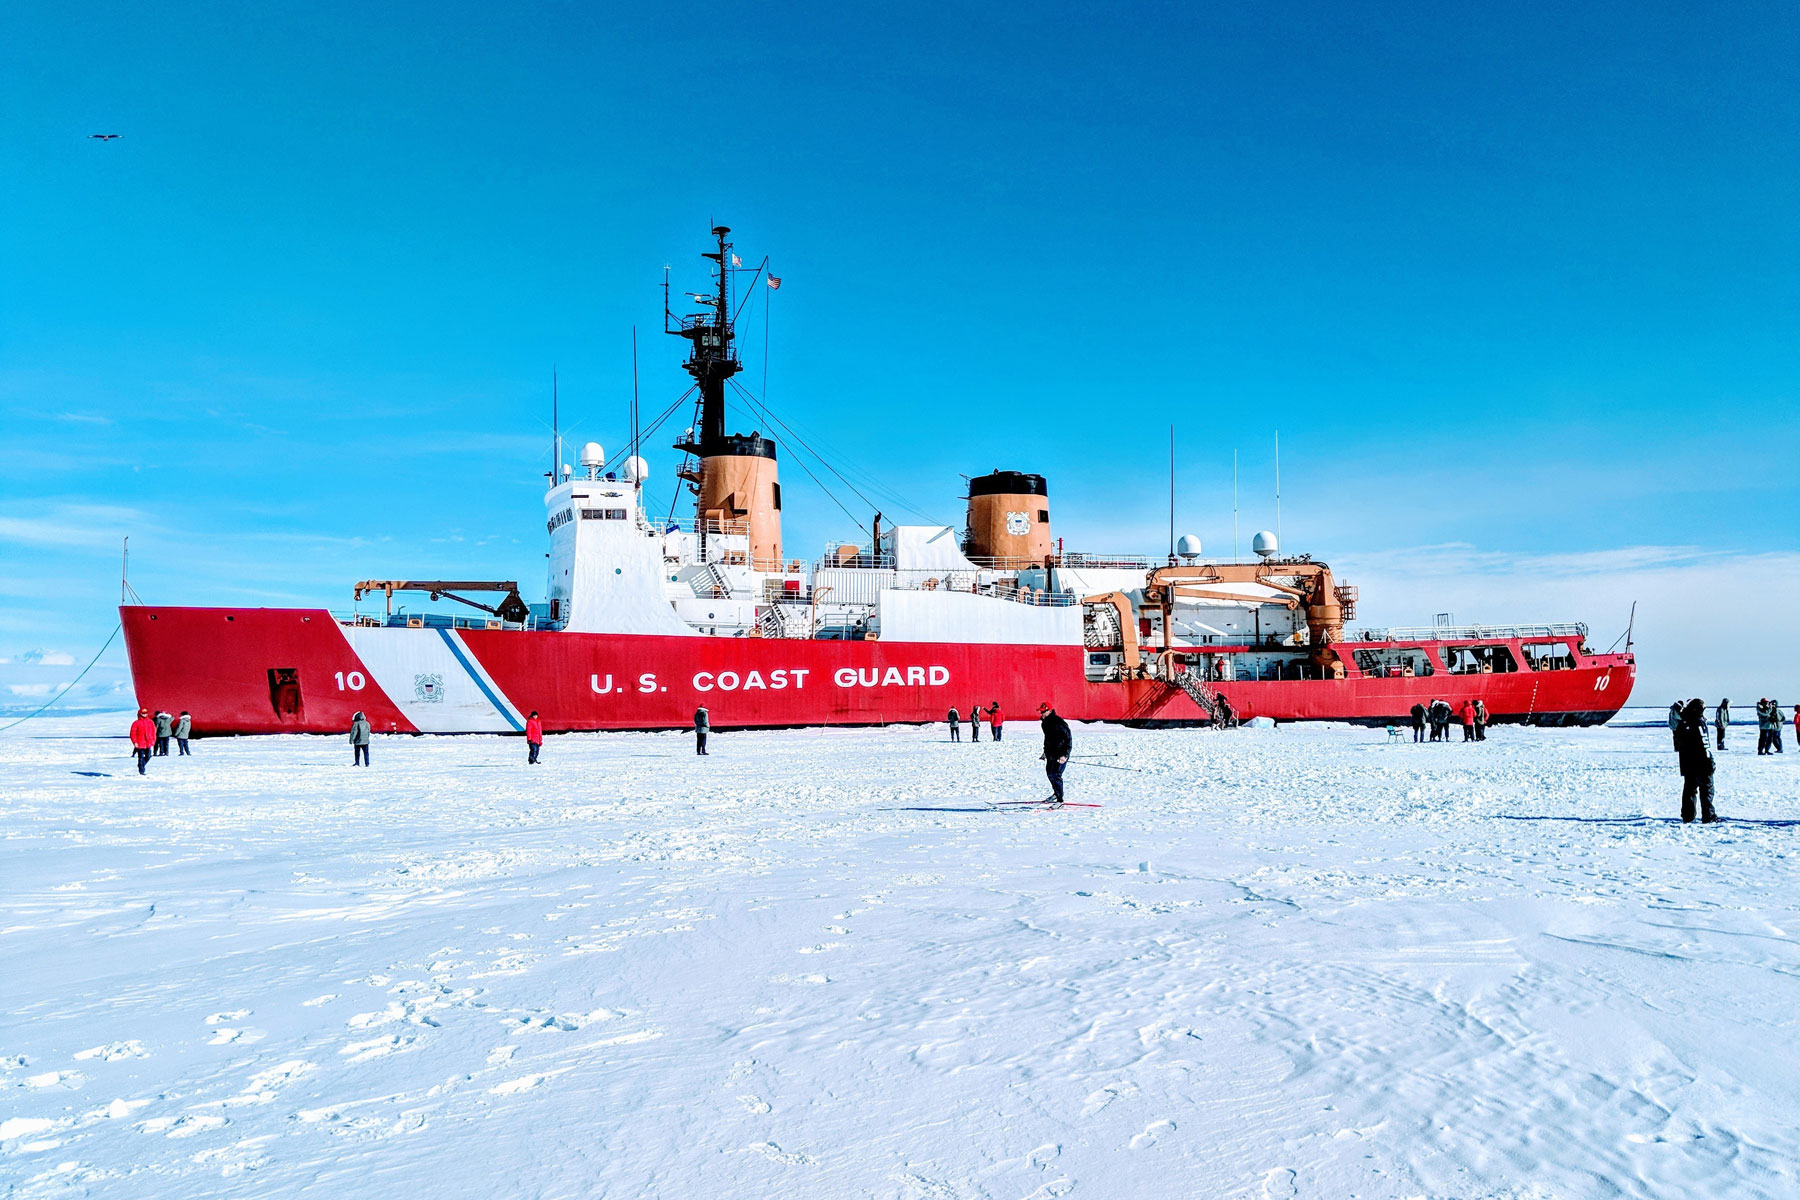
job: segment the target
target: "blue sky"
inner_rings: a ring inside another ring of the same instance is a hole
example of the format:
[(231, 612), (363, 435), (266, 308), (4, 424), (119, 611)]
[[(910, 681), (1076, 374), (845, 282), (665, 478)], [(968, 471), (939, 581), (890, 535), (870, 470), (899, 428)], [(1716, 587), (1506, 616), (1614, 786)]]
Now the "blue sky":
[[(644, 406), (654, 413), (683, 390), (679, 342), (659, 333), (662, 265), (697, 287), (707, 225), (728, 222), (747, 261), (767, 254), (785, 282), (770, 311), (769, 393), (779, 413), (922, 511), (956, 522), (961, 475), (1008, 466), (1050, 475), (1056, 522), (1071, 549), (1156, 552), (1166, 539), (1165, 430), (1179, 426), (1179, 524), (1219, 552), (1231, 543), (1231, 450), (1240, 450), (1244, 535), (1273, 522), (1271, 440), (1281, 430), (1285, 540), (1363, 576), (1366, 615), (1377, 620), (1579, 618), (1611, 633), (1637, 598), (1668, 686), (1710, 687), (1712, 655), (1744, 652), (1691, 626), (1789, 624), (1792, 599), (1753, 593), (1800, 571), (1799, 368), (1800, 11), (1788, 4), (1398, 5), (871, 6), (345, 5), (13, 5), (0, 12), (0, 650), (15, 675), (32, 653), (86, 660), (115, 622), (118, 537), (132, 535), (134, 586), (155, 603), (347, 604), (357, 577), (448, 574), (515, 578), (542, 591), (541, 488), (552, 364), (574, 438), (620, 441), (638, 325)], [(809, 483), (784, 447), (790, 549), (854, 535), (844, 514)], [(1550, 579), (1581, 582), (1576, 612), (1541, 612)], [(1709, 622), (1704, 600), (1742, 585), (1753, 591)], [(664, 496), (675, 459), (661, 440), (650, 461)], [(6, 703), (57, 681), (41, 661)], [(747, 382), (762, 381), (760, 327), (746, 346)]]

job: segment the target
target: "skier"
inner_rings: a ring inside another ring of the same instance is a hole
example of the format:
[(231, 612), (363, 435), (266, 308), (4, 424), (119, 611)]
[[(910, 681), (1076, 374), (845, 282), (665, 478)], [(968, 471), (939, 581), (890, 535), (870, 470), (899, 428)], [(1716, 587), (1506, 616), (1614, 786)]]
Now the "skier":
[(525, 734), (528, 746), (528, 764), (538, 764), (543, 742), (543, 731), (538, 711), (532, 710), (525, 725)]
[(155, 724), (146, 708), (140, 708), (137, 718), (130, 726), (129, 734), (138, 772), (141, 776), (146, 773), (146, 766), (151, 756), (155, 740)]
[[(1000, 742), (1002, 738), (1004, 719), (998, 700), (990, 702), (988, 710), (988, 715), (991, 737), (994, 742)], [(1800, 713), (1797, 713), (1797, 720), (1800, 720)]]
[(191, 756), (189, 748), (189, 741), (191, 733), (192, 722), (190, 713), (184, 709), (180, 714), (174, 726), (174, 736), (178, 745), (179, 756)]
[(980, 739), (980, 724), (983, 713), (981, 707), (977, 704), (972, 706), (969, 715), (969, 727), (972, 742), (978, 743)]
[(950, 739), (953, 743), (960, 741), (960, 733), (961, 717), (959, 711), (952, 706), (948, 711), (947, 720), (950, 733)]
[(1683, 705), (1678, 701), (1671, 704), (1667, 718), (1670, 731), (1673, 740), (1683, 718)]
[(1474, 740), (1475, 720), (1474, 703), (1470, 700), (1465, 700), (1459, 711), (1463, 735), (1462, 740), (1466, 743)]
[(1044, 741), (1043, 756), (1046, 774), (1052, 788), (1052, 795), (1045, 801), (1052, 807), (1061, 807), (1064, 803), (1063, 775), (1072, 749), (1072, 734), (1068, 723), (1056, 713), (1050, 703), (1044, 701), (1039, 708)]
[(1730, 701), (1726, 698), (1720, 701), (1715, 711), (1714, 720), (1716, 739), (1716, 749), (1721, 750), (1725, 749), (1726, 739), (1726, 733), (1730, 717)]
[(1425, 741), (1426, 709), (1422, 704), (1416, 703), (1410, 709), (1411, 724), (1414, 743)]
[(156, 756), (168, 756), (168, 744), (172, 735), (173, 723), (174, 718), (169, 713), (159, 710), (154, 716), (155, 738), (154, 752)]
[(1683, 780), (1682, 803), (1682, 821), (1691, 824), (1695, 815), (1695, 798), (1699, 799), (1701, 823), (1714, 823), (1717, 819), (1714, 809), (1714, 759), (1707, 743), (1704, 701), (1696, 698), (1689, 701), (1674, 735), (1679, 770)]
[(1474, 733), (1476, 741), (1485, 741), (1485, 734), (1489, 721), (1489, 714), (1484, 702), (1478, 698), (1474, 703), (1475, 713)]
[(707, 707), (701, 706), (696, 709), (693, 719), (693, 723), (696, 737), (696, 755), (708, 755), (707, 744), (708, 735), (710, 731), (710, 715)]
[(370, 724), (363, 711), (356, 711), (353, 716), (349, 734), (349, 739), (353, 749), (353, 765), (370, 765), (370, 750), (371, 728)]

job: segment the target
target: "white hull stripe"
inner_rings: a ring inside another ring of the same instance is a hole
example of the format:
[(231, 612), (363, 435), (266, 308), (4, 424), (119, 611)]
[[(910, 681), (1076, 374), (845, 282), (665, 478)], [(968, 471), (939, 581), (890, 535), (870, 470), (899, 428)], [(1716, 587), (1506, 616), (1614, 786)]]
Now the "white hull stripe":
[(439, 628), (439, 632), (456, 660), (468, 674), (481, 692), (495, 707), (516, 732), (524, 732), (524, 723), (518, 711), (504, 695), (456, 634), (452, 630)]
[[(523, 720), (454, 631), (437, 628), (405, 628), (382, 626), (338, 626), (367, 674), (421, 733), (514, 732), (523, 730)], [(342, 691), (360, 686), (352, 672), (334, 682)]]

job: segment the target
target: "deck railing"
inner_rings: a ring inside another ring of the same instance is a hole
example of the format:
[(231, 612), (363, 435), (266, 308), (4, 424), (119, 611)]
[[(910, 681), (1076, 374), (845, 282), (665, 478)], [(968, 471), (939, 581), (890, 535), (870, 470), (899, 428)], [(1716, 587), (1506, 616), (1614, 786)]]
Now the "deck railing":
[(1544, 623), (1538, 624), (1396, 627), (1383, 629), (1366, 629), (1357, 631), (1352, 640), (1367, 642), (1408, 642), (1461, 640), (1564, 639), (1584, 640), (1589, 633), (1586, 623)]

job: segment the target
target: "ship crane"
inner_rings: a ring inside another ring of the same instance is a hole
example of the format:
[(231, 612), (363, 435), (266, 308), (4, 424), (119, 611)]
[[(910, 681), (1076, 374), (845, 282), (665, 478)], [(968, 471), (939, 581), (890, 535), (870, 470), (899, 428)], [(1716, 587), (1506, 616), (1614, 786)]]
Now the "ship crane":
[[(386, 598), (388, 615), (392, 616), (392, 597), (395, 592), (420, 592), (428, 594), (431, 600), (448, 599), (477, 609), (506, 621), (522, 623), (529, 617), (530, 611), (520, 595), (517, 581), (389, 580), (362, 580), (355, 585), (354, 597), (358, 602), (367, 594), (382, 592)], [(457, 594), (466, 591), (506, 592), (496, 607), (491, 607)]]

